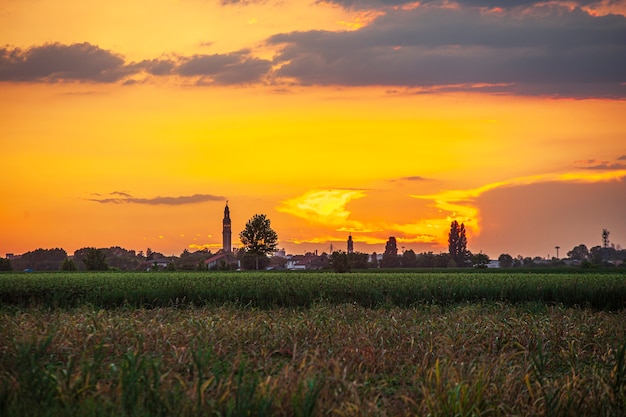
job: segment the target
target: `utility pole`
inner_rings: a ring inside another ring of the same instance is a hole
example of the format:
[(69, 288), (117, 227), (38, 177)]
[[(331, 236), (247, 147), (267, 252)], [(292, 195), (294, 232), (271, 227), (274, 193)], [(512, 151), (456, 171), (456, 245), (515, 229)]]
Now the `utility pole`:
[(555, 246), (556, 252), (556, 258), (559, 259), (560, 259), (559, 256), (559, 252), (560, 246)]

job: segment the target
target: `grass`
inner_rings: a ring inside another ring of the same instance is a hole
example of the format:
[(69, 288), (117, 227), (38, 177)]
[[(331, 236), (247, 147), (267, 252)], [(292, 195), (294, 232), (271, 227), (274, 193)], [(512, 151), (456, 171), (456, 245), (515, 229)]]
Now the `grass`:
[[(591, 304), (583, 301), (572, 306), (552, 301), (502, 301), (474, 298), (481, 285), (501, 285), (506, 276), (491, 281), (469, 274), (463, 278), (466, 289), (459, 301), (435, 302), (428, 299), (370, 304), (365, 283), (391, 280), (398, 293), (414, 287), (451, 287), (457, 275), (392, 276), (371, 274), (371, 282), (357, 275), (289, 274), (292, 291), (310, 296), (308, 303), (290, 305), (274, 294), (273, 303), (242, 302), (231, 288), (224, 300), (171, 303), (171, 296), (146, 305), (122, 300), (119, 305), (100, 301), (89, 294), (105, 294), (120, 286), (133, 297), (132, 287), (146, 298), (144, 279), (152, 278), (152, 286), (169, 285), (169, 290), (185, 284), (177, 278), (190, 277), (185, 298), (205, 288), (201, 277), (211, 281), (211, 288), (228, 288), (226, 279), (235, 279), (234, 287), (253, 293), (289, 294), (289, 289), (271, 290), (276, 275), (262, 275), (268, 281), (251, 288), (236, 280), (250, 277), (246, 274), (196, 275), (138, 274), (133, 283), (122, 284), (124, 274), (82, 275), (87, 293), (69, 284), (81, 274), (54, 288), (56, 304), (44, 302), (45, 298), (28, 298), (0, 307), (0, 415), (7, 416), (340, 416), (419, 415), (442, 416), (626, 416), (626, 309), (586, 308)], [(618, 276), (607, 282), (599, 275), (576, 276), (577, 293), (589, 294), (581, 281), (603, 288), (619, 287)], [(63, 275), (14, 275), (34, 280), (18, 291), (46, 282), (65, 279)], [(539, 287), (556, 288), (568, 281), (539, 274)], [(83, 301), (68, 303), (61, 288), (77, 291)], [(372, 293), (393, 287), (389, 282), (373, 283)], [(534, 287), (516, 276), (518, 289)], [(329, 277), (328, 286), (319, 289), (320, 278)], [(306, 291), (293, 283), (310, 282)], [(0, 293), (9, 294), (5, 282)]]

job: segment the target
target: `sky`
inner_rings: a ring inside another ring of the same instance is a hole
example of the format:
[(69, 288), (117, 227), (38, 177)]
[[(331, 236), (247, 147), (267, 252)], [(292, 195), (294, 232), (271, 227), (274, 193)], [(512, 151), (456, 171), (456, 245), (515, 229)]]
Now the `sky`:
[(207, 248), (214, 252), (221, 247), (222, 216), (227, 200), (231, 213), (234, 245), (246, 222), (255, 214), (266, 214), (279, 238), (279, 247), (290, 253), (343, 249), (350, 234), (356, 251), (381, 253), (389, 236), (396, 236), (400, 250), (446, 252), (450, 223), (455, 220), (466, 225), (469, 250), (496, 258), (501, 254), (553, 257), (559, 245), (561, 258), (576, 245), (601, 246), (603, 228), (614, 245), (626, 247), (626, 0), (473, 0), (412, 2), (405, 0), (175, 0), (97, 1), (5, 0), (0, 4), (0, 255), (59, 247), (71, 254), (78, 248), (119, 246), (139, 251), (149, 249), (170, 255)]

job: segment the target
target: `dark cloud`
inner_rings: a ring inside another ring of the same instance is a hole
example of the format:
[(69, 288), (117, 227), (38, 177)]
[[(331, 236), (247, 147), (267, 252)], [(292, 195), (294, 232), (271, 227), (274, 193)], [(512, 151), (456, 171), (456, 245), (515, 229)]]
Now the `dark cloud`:
[(617, 160), (623, 161), (621, 160), (626, 160), (626, 155), (623, 155), (617, 158)]
[(271, 61), (251, 57), (247, 50), (225, 54), (203, 55), (196, 55), (189, 57), (159, 58), (128, 63), (121, 56), (88, 43), (65, 45), (56, 43), (27, 49), (13, 48), (0, 48), (0, 81), (54, 82), (65, 81), (117, 82), (125, 79), (125, 85), (141, 82), (131, 77), (144, 73), (154, 76), (179, 75), (185, 77), (196, 77), (204, 84), (243, 84), (259, 82), (267, 75), (271, 68)]
[(173, 72), (177, 65), (175, 61), (168, 59), (154, 59), (150, 60), (145, 60), (135, 64), (132, 64), (131, 67), (137, 72), (142, 70), (152, 75), (159, 76), (169, 75)]
[(128, 71), (125, 67), (123, 58), (115, 54), (88, 43), (65, 45), (55, 43), (26, 49), (16, 48), (12, 49), (0, 48), (0, 81), (49, 81), (66, 80), (108, 82), (116, 81), (127, 75)]
[[(617, 170), (626, 169), (626, 163), (618, 162), (604, 161), (593, 159), (586, 160), (580, 160), (574, 162), (575, 167), (580, 169), (595, 170)], [(622, 160), (621, 156), (618, 160)]]
[(626, 97), (626, 18), (620, 15), (592, 16), (579, 9), (572, 10), (546, 6), (533, 13), (484, 13), (477, 9), (457, 9), (421, 7), (411, 10), (392, 10), (360, 30), (349, 32), (314, 31), (280, 34), (270, 37), (269, 44), (285, 45), (275, 62), (284, 64), (275, 75), (298, 80), (302, 85), (385, 85), (430, 88), (444, 86), (466, 90), (476, 86), (496, 91), (535, 95), (553, 95), (583, 97)]
[[(426, 5), (438, 5), (451, 3), (467, 7), (511, 9), (518, 7), (527, 7), (539, 4), (543, 4), (548, 3), (544, 0), (460, 0), (445, 2), (441, 0), (422, 0), (419, 4)], [(415, 3), (415, 0), (319, 0), (318, 3), (329, 3), (338, 5), (347, 8), (359, 9), (372, 8), (378, 8), (386, 6), (401, 6)], [(574, 0), (570, 2), (579, 6), (583, 6), (596, 4), (600, 4), (601, 0)], [(227, 3), (233, 3), (237, 0), (232, 0)]]
[(253, 83), (259, 81), (268, 73), (271, 68), (271, 62), (267, 60), (251, 57), (248, 51), (244, 50), (227, 54), (197, 55), (188, 58), (184, 58), (175, 71), (180, 75), (190, 77), (197, 76), (202, 77), (203, 82), (208, 78), (210, 83), (223, 84)]
[(117, 191), (115, 191), (110, 193), (111, 195), (115, 195), (123, 197), (126, 197), (129, 198), (133, 196), (125, 192)]
[(129, 194), (121, 192), (114, 192), (110, 194), (118, 197), (113, 197), (97, 199), (90, 199), (88, 200), (104, 204), (132, 204), (155, 205), (183, 205), (200, 203), (212, 201), (224, 201), (226, 197), (207, 194), (196, 194), (189, 196), (185, 196), (169, 197), (159, 196), (152, 198), (139, 198), (133, 197)]
[(418, 176), (410, 176), (401, 178), (399, 179), (405, 181), (416, 182), (429, 181), (429, 179), (424, 177)]

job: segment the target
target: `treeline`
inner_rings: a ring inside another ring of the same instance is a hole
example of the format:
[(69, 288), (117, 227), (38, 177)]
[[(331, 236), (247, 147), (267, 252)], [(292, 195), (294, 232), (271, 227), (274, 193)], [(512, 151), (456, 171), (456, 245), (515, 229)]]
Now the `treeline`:
[(130, 250), (116, 246), (107, 248), (99, 248), (87, 247), (79, 249), (71, 256), (63, 249), (59, 248), (47, 249), (40, 248), (9, 259), (0, 257), (0, 271), (54, 271), (65, 270), (69, 271), (76, 270), (109, 270), (132, 271), (158, 269), (171, 264), (173, 269), (193, 271), (201, 269), (206, 259), (212, 256), (211, 252), (207, 250), (192, 252), (186, 250), (178, 257), (167, 257), (161, 253), (152, 251), (148, 248), (147, 252)]

